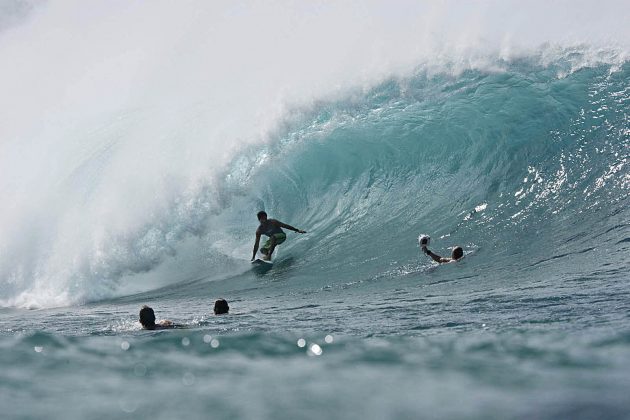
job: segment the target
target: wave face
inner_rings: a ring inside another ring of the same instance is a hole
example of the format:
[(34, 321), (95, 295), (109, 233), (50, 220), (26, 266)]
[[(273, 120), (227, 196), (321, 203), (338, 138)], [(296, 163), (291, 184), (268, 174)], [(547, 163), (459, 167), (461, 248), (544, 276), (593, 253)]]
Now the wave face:
[[(436, 253), (449, 253), (449, 247), (460, 243), (471, 257), (461, 264), (470, 275), (490, 269), (498, 279), (516, 273), (587, 276), (597, 271), (618, 272), (627, 266), (628, 208), (628, 69), (624, 13), (607, 10), (607, 18), (593, 23), (587, 13), (597, 7), (585, 3), (575, 8), (553, 5), (546, 15), (574, 17), (572, 29), (541, 21), (541, 30), (518, 37), (508, 31), (539, 15), (538, 8), (490, 1), (483, 8), (449, 2), (392, 8), (375, 2), (366, 5), (367, 20), (355, 19), (356, 9), (344, 6), (292, 6), (252, 4), (242, 10), (216, 5), (174, 8), (169, 1), (118, 8), (15, 0), (0, 11), (0, 53), (14, 65), (0, 68), (0, 89), (6, 93), (0, 105), (0, 191), (4, 202), (0, 216), (0, 305), (7, 307), (45, 307), (103, 300), (176, 284), (237, 277), (256, 282), (248, 264), (258, 209), (310, 232), (305, 236), (292, 236), (279, 250), (276, 274), (292, 278), (291, 287), (324, 287), (433, 272), (415, 243), (418, 233), (431, 233)], [(217, 34), (243, 33), (228, 45), (216, 42)], [(586, 34), (589, 44), (574, 44), (559, 36)], [(418, 48), (408, 49), (409, 40), (417, 40)], [(614, 267), (602, 268), (607, 257)]]
[[(488, 269), (496, 279), (535, 275), (577, 279), (601, 271), (616, 273), (627, 271), (629, 174), (628, 165), (630, 139), (627, 126), (630, 68), (626, 62), (613, 63), (614, 54), (602, 55), (594, 64), (586, 49), (558, 50), (553, 61), (548, 61), (549, 51), (511, 61), (494, 59), (491, 72), (486, 68), (435, 72), (421, 66), (411, 76), (388, 79), (371, 88), (295, 110), (265, 145), (243, 148), (213, 183), (176, 197), (158, 218), (127, 235), (106, 236), (112, 248), (94, 246), (84, 260), (53, 274), (66, 277), (47, 288), (40, 282), (31, 283), (18, 277), (38, 275), (16, 256), (14, 264), (4, 260), (3, 277), (12, 279), (2, 292), (9, 306), (61, 300), (92, 300), (124, 293), (124, 283), (149, 278), (144, 289), (205, 277), (218, 278), (237, 275), (247, 270), (257, 210), (264, 209), (279, 219), (310, 231), (306, 236), (291, 237), (279, 250), (277, 269), (292, 277), (291, 287), (336, 287), (370, 279), (393, 278), (425, 272), (432, 266), (419, 253), (416, 238), (419, 233), (431, 233), (436, 253), (448, 255), (450, 246), (462, 245), (468, 255), (463, 271), (473, 275)], [(53, 296), (50, 301), (35, 294), (34, 284)], [(43, 255), (40, 260), (50, 265), (50, 256)]]
[(539, 56), (508, 62), (495, 62), (498, 71), (468, 70), (457, 75), (433, 74), (420, 70), (410, 78), (389, 80), (368, 91), (342, 101), (321, 104), (275, 144), (260, 153), (269, 159), (249, 180), (258, 200), (274, 215), (313, 231), (286, 246), (300, 259), (300, 270), (316, 272), (321, 281), (348, 282), (352, 279), (386, 275), (395, 276), (426, 270), (416, 244), (417, 233), (432, 233), (439, 254), (448, 253), (447, 246), (462, 245), (470, 255), (470, 271), (501, 267), (521, 273), (543, 266), (547, 275), (582, 276), (611, 264), (611, 271), (627, 269), (629, 173), (628, 88), (630, 66), (602, 64), (569, 72), (578, 57), (583, 58), (579, 51), (565, 51), (565, 55), (543, 66)]

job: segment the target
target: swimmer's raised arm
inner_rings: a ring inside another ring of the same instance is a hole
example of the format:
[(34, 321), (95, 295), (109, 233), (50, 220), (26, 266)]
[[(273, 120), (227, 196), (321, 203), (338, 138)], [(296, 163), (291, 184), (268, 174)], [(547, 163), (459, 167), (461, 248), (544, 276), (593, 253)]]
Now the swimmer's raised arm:
[(431, 251), (425, 246), (422, 247), (423, 252), (435, 261), (435, 262), (440, 263), (446, 263), (451, 261), (451, 259), (449, 258), (444, 258), (436, 254)]

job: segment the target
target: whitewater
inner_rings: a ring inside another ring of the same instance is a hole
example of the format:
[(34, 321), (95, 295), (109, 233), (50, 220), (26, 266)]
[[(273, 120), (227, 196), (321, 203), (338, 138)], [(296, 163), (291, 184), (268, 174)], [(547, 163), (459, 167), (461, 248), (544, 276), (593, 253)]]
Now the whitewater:
[[(628, 6), (625, 2), (453, 2), (275, 3), (181, 2), (58, 2), (7, 0), (0, 5), (0, 361), (0, 403), (3, 418), (459, 418), (630, 418), (630, 369), (630, 82)], [(253, 270), (250, 261), (259, 210), (309, 233), (288, 232), (270, 271)], [(422, 253), (416, 240), (419, 234), (431, 234), (431, 250), (446, 257), (453, 246), (462, 246), (466, 256), (457, 263), (437, 265)], [(144, 331), (137, 320), (142, 305), (154, 307), (158, 318), (175, 321), (181, 329)], [(211, 307), (219, 297), (230, 302), (230, 314), (214, 316)]]

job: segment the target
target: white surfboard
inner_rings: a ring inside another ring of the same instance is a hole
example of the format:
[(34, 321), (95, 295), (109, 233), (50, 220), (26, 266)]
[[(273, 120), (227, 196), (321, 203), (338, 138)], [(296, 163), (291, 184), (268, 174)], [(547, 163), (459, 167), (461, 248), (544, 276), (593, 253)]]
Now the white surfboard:
[(261, 258), (256, 258), (255, 260), (251, 262), (254, 265), (268, 266), (272, 266), (273, 264), (273, 262), (271, 261), (265, 260)]

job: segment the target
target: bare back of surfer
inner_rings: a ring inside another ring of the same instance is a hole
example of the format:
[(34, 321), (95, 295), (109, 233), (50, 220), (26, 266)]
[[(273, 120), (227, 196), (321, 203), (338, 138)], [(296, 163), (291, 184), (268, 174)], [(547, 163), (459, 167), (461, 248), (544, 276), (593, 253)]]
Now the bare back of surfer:
[(261, 235), (269, 236), (269, 238), (260, 250), (264, 255), (263, 260), (270, 261), (276, 246), (282, 243), (286, 240), (286, 235), (282, 229), (283, 228), (291, 230), (300, 233), (306, 233), (306, 232), (274, 219), (269, 219), (265, 211), (260, 211), (257, 215), (260, 224), (256, 231), (256, 237), (253, 250), (252, 261), (254, 261), (259, 247)]

